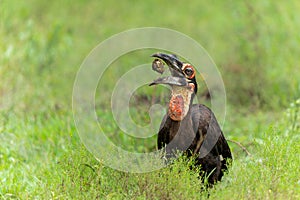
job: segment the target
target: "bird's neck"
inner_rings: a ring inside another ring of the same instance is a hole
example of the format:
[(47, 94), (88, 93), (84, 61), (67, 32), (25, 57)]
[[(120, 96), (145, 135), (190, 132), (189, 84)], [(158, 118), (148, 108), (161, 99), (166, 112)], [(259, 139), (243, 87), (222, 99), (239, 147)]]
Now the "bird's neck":
[(172, 86), (172, 91), (171, 98), (169, 103), (169, 107), (168, 114), (172, 120), (176, 121), (180, 121), (184, 119), (188, 113), (190, 109), (190, 105), (192, 104), (193, 96), (193, 91), (188, 88), (176, 86)]

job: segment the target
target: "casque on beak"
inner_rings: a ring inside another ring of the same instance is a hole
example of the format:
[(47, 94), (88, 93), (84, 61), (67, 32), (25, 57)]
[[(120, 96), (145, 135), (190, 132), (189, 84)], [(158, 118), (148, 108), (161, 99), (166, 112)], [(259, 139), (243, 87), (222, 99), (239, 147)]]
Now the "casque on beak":
[(160, 84), (164, 84), (182, 86), (188, 86), (188, 83), (186, 79), (182, 70), (183, 63), (174, 55), (170, 54), (158, 53), (156, 53), (150, 56), (153, 57), (160, 59), (166, 63), (168, 65), (171, 72), (171, 76), (163, 77), (157, 79), (148, 85), (150, 86)]

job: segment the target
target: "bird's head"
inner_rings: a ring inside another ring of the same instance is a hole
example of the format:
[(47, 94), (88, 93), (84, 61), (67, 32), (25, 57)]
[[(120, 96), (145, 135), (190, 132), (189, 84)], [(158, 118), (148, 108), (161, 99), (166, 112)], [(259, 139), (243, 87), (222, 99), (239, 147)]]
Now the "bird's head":
[(187, 114), (192, 103), (193, 98), (197, 91), (197, 84), (195, 76), (196, 72), (194, 68), (191, 64), (180, 61), (175, 55), (169, 54), (160, 53), (156, 53), (151, 56), (160, 59), (168, 65), (171, 72), (171, 76), (163, 77), (157, 79), (152, 82), (149, 86), (160, 84), (166, 84), (172, 86), (172, 94), (169, 105), (169, 109), (168, 113), (171, 119), (175, 121), (181, 121)]

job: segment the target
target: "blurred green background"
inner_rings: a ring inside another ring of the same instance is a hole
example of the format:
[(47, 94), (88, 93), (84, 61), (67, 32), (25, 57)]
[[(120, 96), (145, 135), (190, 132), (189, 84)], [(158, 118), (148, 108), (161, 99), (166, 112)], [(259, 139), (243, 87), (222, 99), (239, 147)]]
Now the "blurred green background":
[[(192, 1), (188, 3), (179, 1), (147, 1), (142, 3), (137, 1), (128, 2), (106, 1), (50, 1), (30, 1), (13, 3), (13, 1), (1, 1), (1, 35), (2, 40), (1, 51), (1, 95), (18, 106), (31, 108), (42, 100), (44, 106), (52, 106), (57, 103), (63, 107), (70, 105), (70, 98), (74, 78), (81, 63), (87, 54), (99, 43), (112, 35), (131, 28), (153, 26), (170, 28), (184, 33), (193, 38), (206, 49), (221, 71), (227, 92), (228, 103), (237, 106), (248, 106), (254, 109), (273, 109), (282, 108), (300, 95), (299, 70), (299, 50), (298, 46), (300, 38), (300, 20), (297, 10), (299, 4), (295, 1), (286, 3), (263, 1), (249, 3), (230, 1), (219, 1), (208, 3), (201, 1)], [(142, 56), (135, 56), (136, 61)], [(124, 66), (132, 67), (127, 62)], [(5, 100), (2, 104), (8, 104)]]
[[(1, 142), (0, 151), (0, 197), (7, 198), (13, 197), (22, 198), (89, 198), (93, 197), (118, 199), (129, 198), (158, 198), (173, 199), (179, 196), (165, 196), (150, 186), (149, 192), (158, 192), (156, 197), (140, 191), (147, 188), (147, 179), (156, 183), (156, 174), (141, 176), (124, 174), (103, 168), (82, 146), (76, 132), (72, 117), (72, 89), (76, 74), (83, 60), (94, 47), (112, 35), (130, 29), (140, 27), (163, 27), (173, 29), (192, 37), (206, 49), (220, 70), (225, 84), (227, 95), (227, 116), (224, 130), (226, 137), (242, 142), (255, 154), (261, 151), (266, 153), (262, 145), (275, 145), (265, 136), (272, 132), (279, 140), (285, 134), (288, 126), (297, 135), (299, 130), (299, 105), (295, 102), (300, 96), (300, 13), (300, 3), (295, 0), (286, 2), (265, 0), (259, 1), (168, 1), (164, 0), (142, 1), (98, 1), (70, 0), (52, 1), (30, 0), (25, 1), (7, 0), (0, 0), (0, 108), (1, 112), (0, 137)], [(118, 78), (125, 72), (149, 56), (152, 52), (132, 52), (130, 59), (120, 59), (111, 69), (107, 70), (105, 83), (99, 86), (99, 100), (96, 111), (106, 123), (104, 130), (115, 136), (113, 140), (124, 148), (140, 151), (150, 151), (155, 149), (155, 137), (142, 141), (127, 137), (115, 124), (110, 111), (110, 97), (112, 88)], [(238, 173), (245, 174), (240, 168), (248, 168), (238, 164), (233, 168), (237, 171), (228, 179), (237, 181), (235, 185), (228, 181), (219, 186), (219, 190), (224, 192), (224, 198), (230, 199), (232, 191), (241, 191), (239, 199), (264, 197), (264, 192), (273, 180), (269, 182), (258, 191), (252, 187), (242, 186), (235, 178)], [(141, 123), (147, 124), (149, 119), (147, 110), (153, 101), (153, 89), (143, 87), (131, 103), (133, 118)], [(98, 173), (94, 179), (89, 176), (82, 176), (81, 163), (92, 167)], [(230, 144), (238, 163), (248, 159), (237, 145)], [(294, 188), (277, 187), (279, 198), (284, 198), (284, 193), (297, 197)], [(168, 96), (165, 90), (158, 89), (155, 93), (157, 100), (167, 101)], [(209, 105), (209, 99), (205, 99), (205, 87), (204, 83), (197, 96)], [(299, 144), (290, 152), (280, 152), (284, 155), (299, 155)], [(137, 184), (138, 189), (126, 190), (119, 184), (131, 182), (134, 189)], [(107, 181), (108, 188), (97, 185), (98, 177), (103, 182)], [(277, 120), (284, 120), (274, 132), (269, 126), (276, 126)], [(262, 175), (257, 172), (257, 179), (249, 180), (249, 185), (256, 183)], [(175, 190), (171, 187), (164, 186), (166, 193)], [(293, 163), (300, 160), (296, 157), (292, 157)], [(286, 144), (292, 144), (300, 138), (291, 141)], [(195, 195), (187, 190), (187, 195)], [(110, 180), (104, 177), (117, 177)], [(174, 181), (173, 186), (181, 183)], [(166, 182), (160, 182), (159, 188)], [(268, 193), (272, 199), (274, 193)], [(122, 66), (121, 71), (116, 64)]]

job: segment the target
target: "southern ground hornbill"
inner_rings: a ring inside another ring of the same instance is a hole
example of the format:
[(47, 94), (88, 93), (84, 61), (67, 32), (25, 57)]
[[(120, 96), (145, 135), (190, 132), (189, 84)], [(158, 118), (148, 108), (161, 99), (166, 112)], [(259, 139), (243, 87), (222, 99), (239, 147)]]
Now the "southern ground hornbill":
[(220, 180), (223, 175), (224, 170), (227, 170), (227, 164), (232, 158), (231, 151), (216, 119), (212, 111), (207, 107), (201, 104), (193, 104), (193, 99), (197, 91), (197, 84), (195, 74), (195, 70), (193, 66), (187, 63), (181, 62), (176, 56), (162, 53), (156, 53), (151, 56), (156, 58), (155, 62), (159, 59), (168, 65), (172, 76), (162, 77), (155, 80), (149, 85), (164, 84), (170, 85), (172, 89), (168, 112), (165, 116), (161, 124), (157, 141), (158, 149), (164, 149), (167, 158), (173, 157), (176, 151), (183, 151), (189, 156), (194, 155), (196, 160), (196, 165), (200, 165), (202, 170), (208, 178), (208, 183), (213, 184)]

